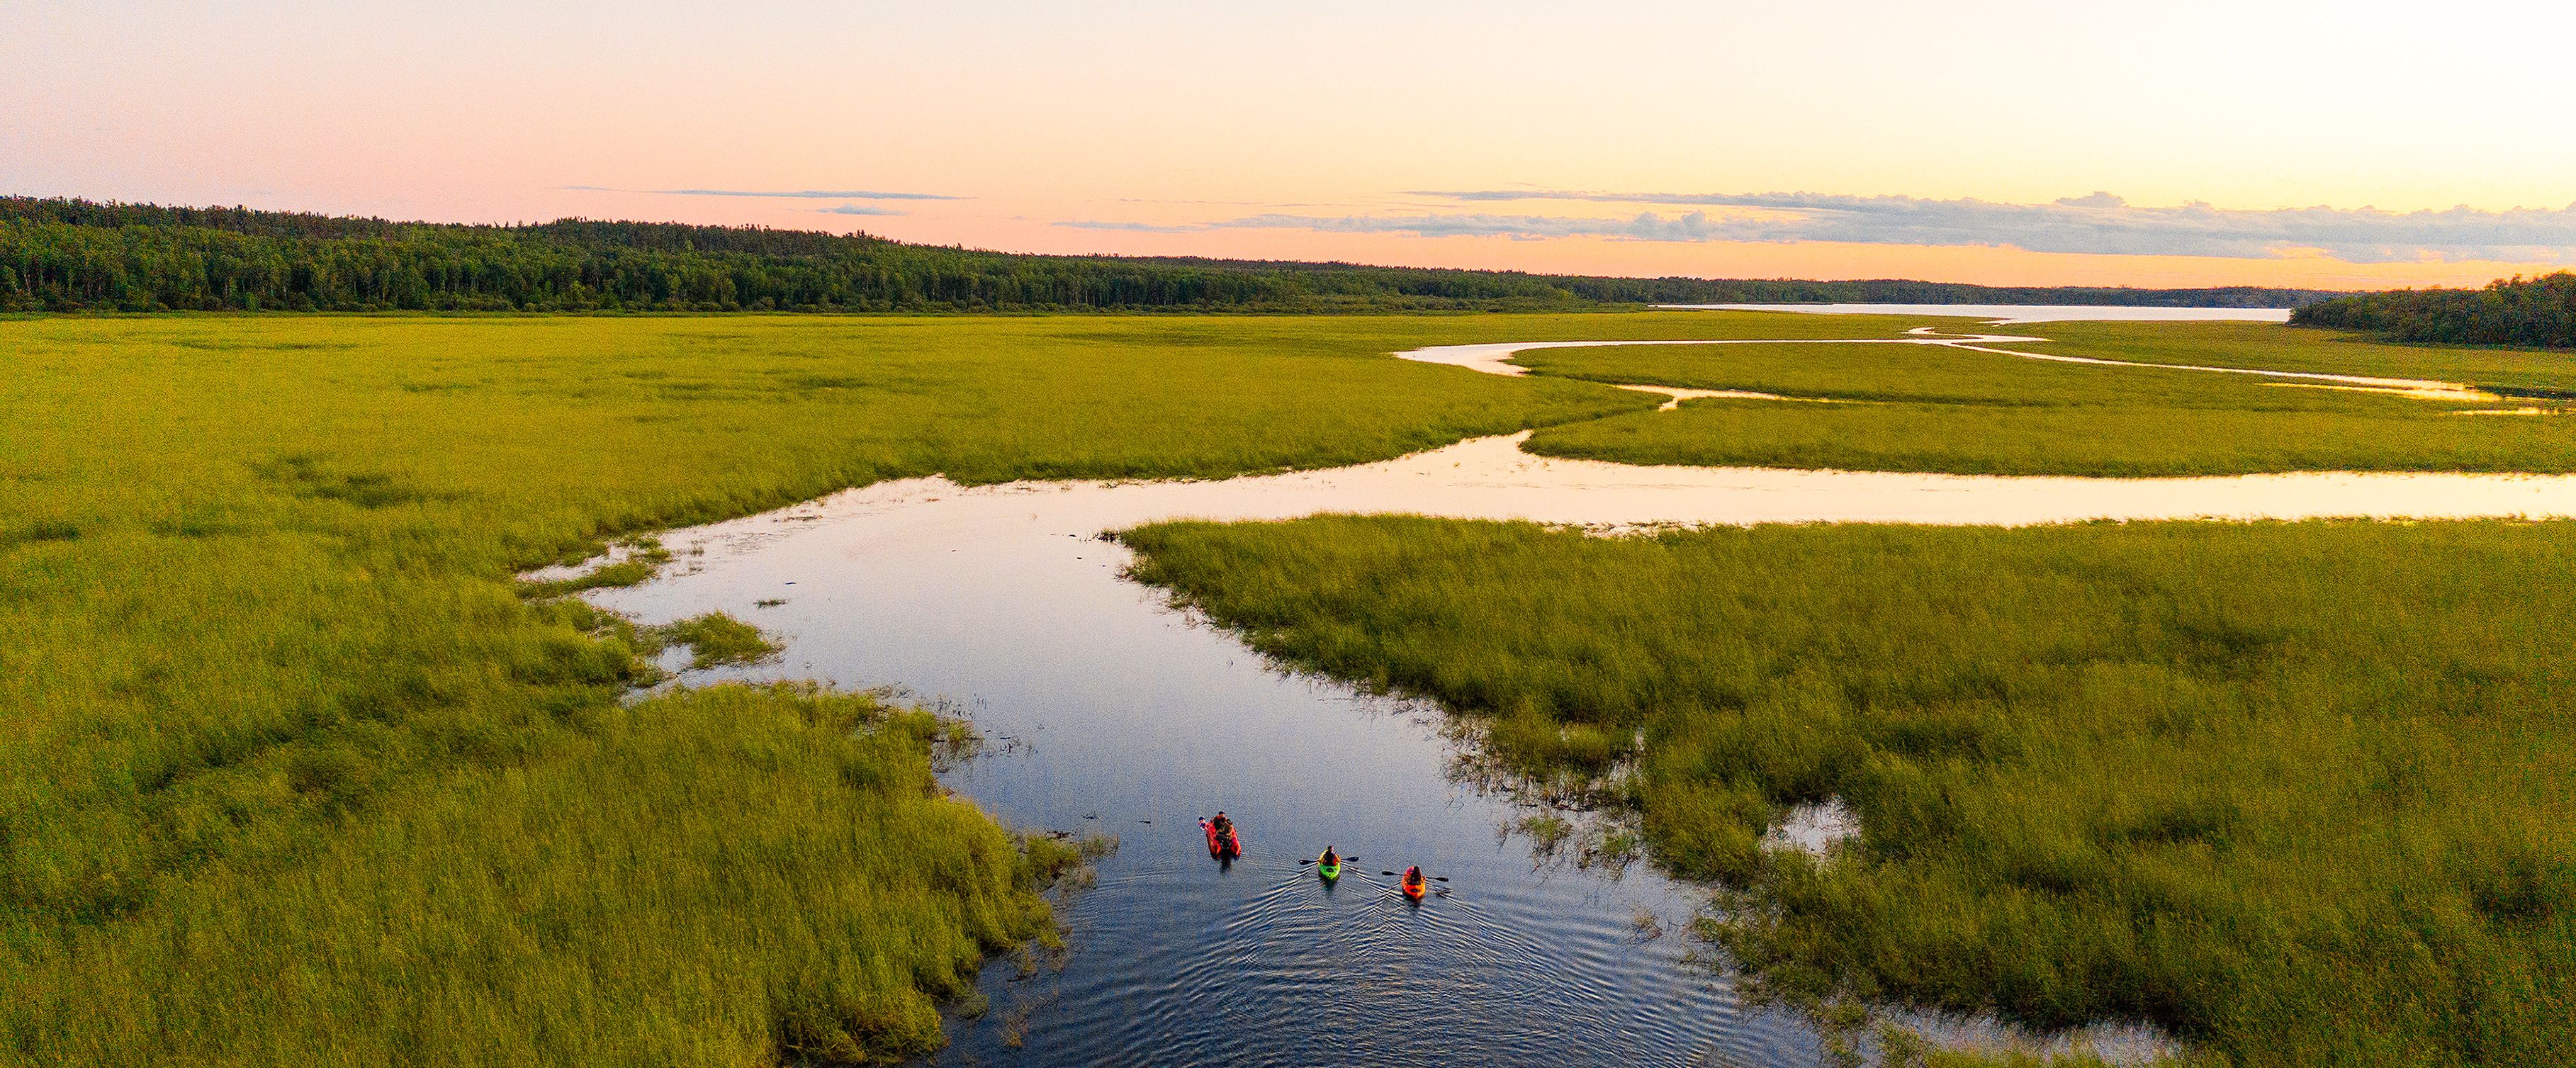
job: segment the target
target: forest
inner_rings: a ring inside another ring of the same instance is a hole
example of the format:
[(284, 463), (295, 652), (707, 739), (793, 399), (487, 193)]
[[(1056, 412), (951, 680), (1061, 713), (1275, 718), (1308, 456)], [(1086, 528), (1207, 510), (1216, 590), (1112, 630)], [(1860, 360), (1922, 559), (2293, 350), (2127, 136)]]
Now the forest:
[(2562, 271), (2539, 277), (2500, 279), (2480, 289), (2435, 288), (2346, 295), (2297, 308), (2291, 320), (2293, 324), (2368, 330), (2396, 340), (2445, 344), (2576, 347), (2576, 273)]
[(634, 312), (789, 311), (802, 312), (1134, 310), (1327, 311), (1562, 309), (1643, 304), (1865, 302), (2274, 307), (2306, 304), (2333, 294), (2252, 287), (2156, 290), (2119, 287), (2007, 288), (1902, 280), (1828, 281), (1594, 277), (1298, 262), (1014, 254), (808, 231), (571, 219), (525, 226), (439, 224), (220, 207), (198, 208), (0, 196), (0, 312), (336, 311)]

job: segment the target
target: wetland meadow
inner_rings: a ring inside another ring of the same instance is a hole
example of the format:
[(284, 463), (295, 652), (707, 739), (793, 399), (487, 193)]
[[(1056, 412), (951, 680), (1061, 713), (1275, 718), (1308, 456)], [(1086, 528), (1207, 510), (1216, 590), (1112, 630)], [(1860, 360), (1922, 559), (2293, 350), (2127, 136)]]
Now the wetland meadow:
[[(2576, 912), (2564, 699), (2576, 493), (2562, 354), (2412, 346), (2266, 322), (2054, 322), (1676, 310), (1462, 316), (35, 317), (0, 321), (8, 436), (0, 444), (0, 681), (7, 1044), (11, 1063), (1209, 1063), (1333, 1045), (1373, 1058), (1725, 1063), (2543, 1064), (2568, 1042)], [(1242, 822), (1242, 858), (1211, 863), (1191, 821), (1223, 808)], [(1445, 880), (1420, 906), (1389, 888), (1414, 863)], [(1302, 863), (1329, 844), (1353, 858), (1337, 886)], [(1837, 832), (1784, 844), (1820, 811)]]

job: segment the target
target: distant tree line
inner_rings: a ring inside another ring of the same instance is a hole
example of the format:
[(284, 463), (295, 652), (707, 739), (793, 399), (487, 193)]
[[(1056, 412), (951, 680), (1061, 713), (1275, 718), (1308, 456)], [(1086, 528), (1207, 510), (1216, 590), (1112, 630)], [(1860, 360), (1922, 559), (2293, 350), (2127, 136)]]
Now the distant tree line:
[(802, 231), (571, 219), (517, 226), (435, 224), (228, 208), (194, 208), (0, 196), (0, 311), (938, 311), (1116, 309), (1281, 310), (1499, 309), (1663, 303), (1900, 302), (2272, 307), (2299, 305), (2329, 294), (2279, 289), (2002, 288), (1899, 280), (1851, 281), (1640, 279), (1272, 261), (1012, 254)]
[(2547, 347), (2576, 347), (2576, 273), (2559, 272), (2535, 278), (2500, 279), (2480, 289), (2437, 288), (2348, 295), (2299, 308), (2292, 316), (2292, 323), (2369, 330), (2404, 341)]

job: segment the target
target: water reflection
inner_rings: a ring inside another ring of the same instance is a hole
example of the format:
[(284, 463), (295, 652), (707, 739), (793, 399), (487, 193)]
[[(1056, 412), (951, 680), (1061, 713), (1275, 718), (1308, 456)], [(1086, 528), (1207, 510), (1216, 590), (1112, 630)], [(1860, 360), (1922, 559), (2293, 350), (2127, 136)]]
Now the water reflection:
[[(1064, 913), (1074, 951), (1061, 972), (997, 964), (985, 977), (993, 1012), (959, 1025), (944, 1064), (1307, 1063), (1313, 1062), (1766, 1064), (1811, 1062), (1816, 1036), (1794, 1016), (1740, 1005), (1726, 977), (1688, 963), (1688, 938), (1641, 939), (1636, 916), (1689, 917), (1699, 896), (1640, 867), (1617, 881), (1564, 865), (1534, 865), (1527, 847), (1495, 833), (1529, 811), (1448, 777), (1464, 755), (1436, 710), (1273, 671), (1231, 638), (1118, 577), (1127, 553), (1091, 533), (1165, 512), (1168, 492), (1206, 483), (1073, 489), (881, 487), (786, 511), (665, 536), (686, 567), (650, 585), (599, 595), (601, 603), (656, 621), (721, 608), (786, 639), (782, 663), (712, 676), (812, 677), (951, 697), (996, 742), (987, 755), (948, 772), (945, 781), (1012, 825), (1115, 833), (1123, 844)], [(1210, 861), (1196, 819), (1222, 807), (1240, 822), (1244, 854), (1229, 867)], [(1382, 872), (1416, 864), (1451, 881), (1420, 906), (1401, 901)], [(1326, 886), (1302, 863), (1330, 844), (1350, 858), (1338, 883)]]
[(2108, 306), (1981, 305), (1843, 303), (1839, 304), (1702, 304), (1656, 305), (1662, 309), (1695, 310), (1762, 311), (1839, 315), (1892, 315), (1965, 317), (1997, 324), (2008, 324), (2074, 321), (2233, 321), (2267, 323), (2287, 323), (2292, 310), (2283, 308), (2209, 308)]
[[(2095, 366), (2248, 376), (2276, 380), (2268, 384), (2391, 394), (2432, 401), (2494, 402), (2499, 396), (2458, 382), (2172, 363), (2146, 363), (1998, 348), (1994, 345), (2044, 343), (2046, 338), (2014, 335), (1950, 334), (1928, 326), (1908, 330), (1905, 337), (1879, 338), (1666, 340), (1648, 341), (1577, 341), (1471, 344), (1427, 347), (1395, 354), (1402, 359), (1453, 366), (1504, 376), (1524, 376), (1529, 370), (1508, 361), (1518, 352), (1560, 348), (1679, 346), (1799, 346), (1904, 345), (1947, 348), (2049, 362)], [(1693, 391), (1646, 385), (1623, 385), (1619, 388), (1665, 393), (1675, 399), (1660, 410), (1668, 410), (1690, 395), (1786, 400), (1795, 398), (1739, 391)]]

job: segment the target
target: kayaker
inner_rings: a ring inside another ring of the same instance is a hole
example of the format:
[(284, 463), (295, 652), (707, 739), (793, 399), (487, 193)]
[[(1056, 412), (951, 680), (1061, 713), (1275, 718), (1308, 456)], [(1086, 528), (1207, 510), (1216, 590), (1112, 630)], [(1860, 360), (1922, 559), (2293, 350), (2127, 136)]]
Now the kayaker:
[(1319, 864), (1328, 868), (1337, 868), (1341, 861), (1335, 850), (1328, 846), (1318, 859)]
[(1226, 813), (1221, 810), (1212, 818), (1211, 826), (1216, 839), (1221, 843), (1227, 841), (1234, 831), (1233, 825)]
[(1426, 884), (1420, 868), (1416, 865), (1408, 867), (1403, 877), (1401, 889), (1408, 898), (1420, 899), (1426, 891)]

